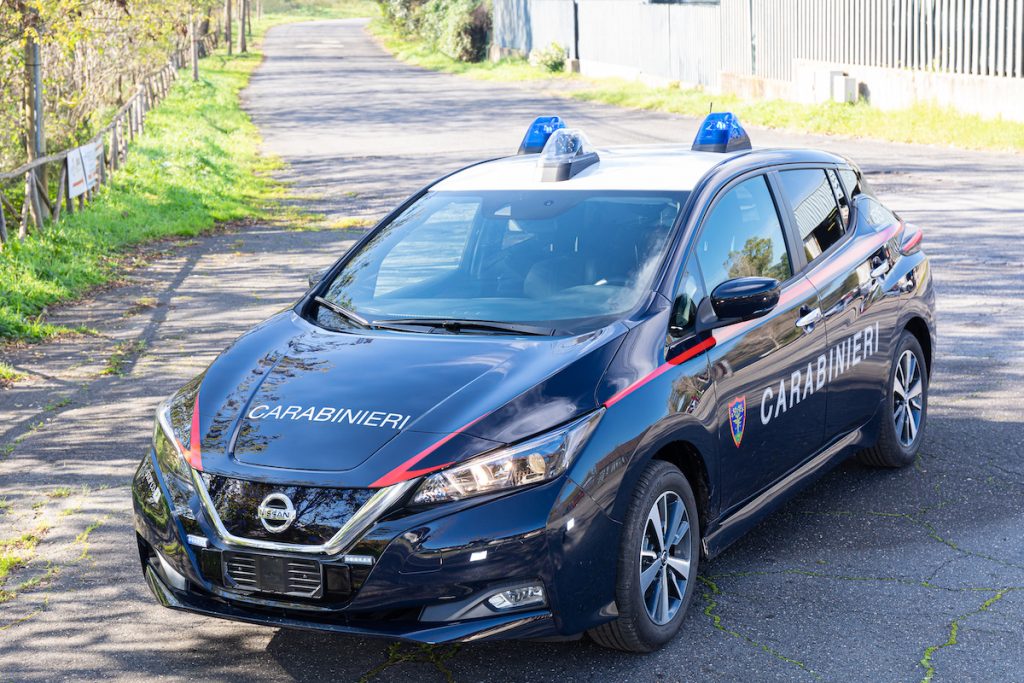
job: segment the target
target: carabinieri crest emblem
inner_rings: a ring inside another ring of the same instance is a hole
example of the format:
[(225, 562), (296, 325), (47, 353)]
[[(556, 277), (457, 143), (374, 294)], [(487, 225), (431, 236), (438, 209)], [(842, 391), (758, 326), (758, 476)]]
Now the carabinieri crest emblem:
[(745, 426), (746, 408), (745, 396), (740, 396), (728, 404), (728, 415), (733, 441), (738, 448), (743, 440)]

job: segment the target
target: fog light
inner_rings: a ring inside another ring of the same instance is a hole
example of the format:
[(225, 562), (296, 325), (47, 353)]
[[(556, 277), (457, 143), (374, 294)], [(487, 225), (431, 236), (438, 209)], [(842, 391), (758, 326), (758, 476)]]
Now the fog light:
[(529, 585), (505, 590), (490, 597), (487, 602), (496, 610), (506, 610), (525, 607), (527, 606), (544, 604), (545, 598), (543, 586), (539, 585)]

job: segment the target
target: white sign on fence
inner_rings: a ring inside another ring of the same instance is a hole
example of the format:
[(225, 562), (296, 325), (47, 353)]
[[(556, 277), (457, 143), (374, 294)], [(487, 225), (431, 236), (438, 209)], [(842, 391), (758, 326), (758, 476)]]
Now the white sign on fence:
[(96, 187), (99, 183), (99, 155), (102, 154), (100, 143), (79, 147), (69, 151), (67, 159), (68, 167), (68, 194), (70, 198), (75, 198)]

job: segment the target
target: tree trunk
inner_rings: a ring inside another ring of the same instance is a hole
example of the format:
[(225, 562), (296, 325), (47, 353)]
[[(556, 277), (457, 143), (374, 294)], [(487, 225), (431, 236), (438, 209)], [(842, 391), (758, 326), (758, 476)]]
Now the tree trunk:
[(199, 79), (199, 49), (197, 31), (197, 22), (194, 13), (190, 12), (189, 17), (189, 33), (191, 50), (190, 53), (191, 57), (192, 75), (193, 81), (197, 82)]
[(232, 21), (232, 6), (235, 0), (226, 0), (225, 38), (227, 49), (227, 53), (229, 56), (233, 54)]
[(239, 48), (241, 53), (247, 53), (246, 30), (246, 16), (247, 0), (240, 0), (239, 15), (240, 24), (239, 37)]
[[(45, 133), (43, 118), (41, 63), (40, 50), (33, 33), (29, 31), (25, 46), (25, 92), (26, 146), (27, 156), (30, 161), (46, 154)], [(25, 202), (29, 204), (35, 226), (42, 229), (45, 210), (38, 196), (39, 187), (47, 187), (46, 169), (44, 164), (31, 172), (36, 182), (26, 182), (26, 191)]]

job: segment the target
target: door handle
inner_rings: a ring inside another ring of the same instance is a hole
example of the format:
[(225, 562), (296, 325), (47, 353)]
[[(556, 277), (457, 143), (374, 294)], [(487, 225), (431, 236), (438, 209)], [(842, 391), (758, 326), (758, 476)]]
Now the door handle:
[(883, 260), (876, 257), (873, 267), (869, 274), (870, 278), (877, 280), (887, 274), (890, 269), (890, 264), (888, 260)]
[(812, 310), (808, 310), (807, 307), (803, 307), (800, 312), (801, 316), (796, 320), (796, 326), (807, 331), (815, 325), (815, 324), (823, 319), (823, 315), (820, 307), (816, 307)]

